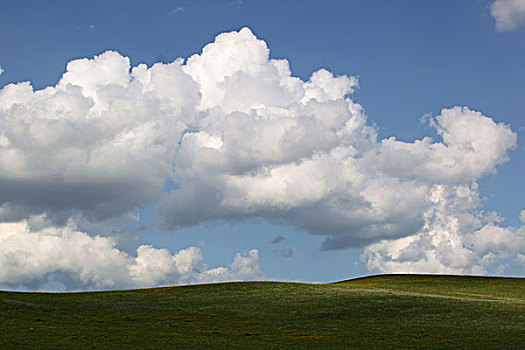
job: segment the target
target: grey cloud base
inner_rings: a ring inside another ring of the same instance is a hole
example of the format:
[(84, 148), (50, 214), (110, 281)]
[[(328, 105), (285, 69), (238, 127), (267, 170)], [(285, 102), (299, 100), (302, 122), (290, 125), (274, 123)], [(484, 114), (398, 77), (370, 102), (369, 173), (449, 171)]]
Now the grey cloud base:
[[(0, 245), (0, 283), (34, 286), (48, 274), (68, 275), (68, 288), (102, 288), (211, 280), (261, 277), (256, 250), (249, 253), (249, 265), (200, 271), (194, 263), (190, 276), (180, 272), (176, 258), (165, 251), (146, 246), (139, 248), (136, 258), (116, 249), (110, 238), (96, 235), (113, 233), (100, 225), (123, 226), (146, 206), (153, 205), (169, 229), (218, 220), (241, 221), (256, 217), (273, 223), (292, 225), (308, 233), (327, 236), (322, 248), (328, 250), (349, 247), (365, 247), (362, 259), (370, 269), (379, 271), (466, 272), (486, 273), (504, 268), (502, 261), (521, 262), (524, 250), (523, 228), (500, 227), (494, 214), (481, 212), (476, 182), (482, 175), (495, 172), (496, 167), (508, 160), (507, 152), (516, 146), (516, 135), (508, 126), (465, 107), (448, 108), (430, 120), (439, 140), (428, 138), (405, 143), (392, 138), (379, 140), (374, 126), (368, 120), (363, 108), (350, 97), (359, 84), (355, 77), (337, 76), (321, 68), (307, 82), (291, 75), (288, 61), (271, 59), (266, 43), (256, 38), (247, 27), (238, 32), (222, 33), (199, 54), (167, 64), (130, 66), (130, 60), (111, 50), (91, 59), (73, 60), (56, 86), (34, 91), (29, 83), (9, 84), (0, 90), (0, 221), (0, 238), (11, 245)], [(105, 241), (99, 261), (117, 259), (125, 280), (103, 274), (106, 265), (97, 265), (96, 274), (83, 273), (87, 261), (68, 257), (44, 270), (31, 261), (47, 261), (48, 251), (18, 244), (25, 236), (57, 242), (55, 246), (89, 250), (93, 242)], [(140, 264), (148, 256), (163, 256), (155, 268)], [(486, 242), (492, 233), (501, 239), (494, 249)], [(44, 218), (38, 229), (27, 224), (36, 217)], [(28, 270), (14, 270), (22, 255)], [(148, 280), (141, 270), (159, 276)]]

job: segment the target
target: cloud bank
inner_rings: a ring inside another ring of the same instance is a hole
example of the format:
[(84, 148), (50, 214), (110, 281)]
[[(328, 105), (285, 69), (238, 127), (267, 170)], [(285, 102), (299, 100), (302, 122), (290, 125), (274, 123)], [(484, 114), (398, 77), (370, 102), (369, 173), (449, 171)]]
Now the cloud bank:
[[(508, 160), (507, 152), (516, 146), (516, 135), (509, 126), (466, 107), (447, 108), (428, 120), (436, 135), (406, 143), (393, 138), (379, 139), (362, 106), (351, 99), (358, 79), (320, 69), (306, 81), (292, 75), (287, 60), (270, 58), (267, 43), (256, 38), (247, 27), (239, 31), (220, 34), (198, 54), (166, 64), (131, 66), (130, 59), (110, 50), (95, 57), (70, 61), (57, 85), (35, 91), (29, 82), (5, 85), (0, 91), (0, 218), (0, 239), (11, 245), (0, 245), (2, 283), (33, 286), (48, 274), (67, 275), (68, 287), (98, 288), (201, 281), (216, 273), (215, 280), (258, 276), (257, 252), (237, 259), (252, 259), (246, 273), (242, 266), (184, 274), (176, 265), (180, 255), (142, 245), (133, 257), (117, 249), (106, 235), (113, 236), (145, 206), (154, 206), (168, 230), (218, 220), (239, 221), (261, 217), (271, 223), (291, 225), (311, 234), (326, 236), (322, 249), (366, 247), (362, 258), (370, 270), (490, 272), (523, 254), (523, 228), (501, 228), (494, 214), (482, 212), (476, 181), (483, 175), (496, 172), (496, 167)], [(67, 257), (71, 236), (80, 242), (77, 249), (101, 249), (94, 272), (83, 270), (93, 263), (82, 259), (80, 253)], [(112, 259), (122, 272), (121, 280), (104, 270)], [(33, 217), (45, 217), (46, 225), (31, 230), (27, 223)], [(25, 246), (24, 239), (42, 243), (42, 248)], [(48, 264), (45, 256), (59, 256), (60, 263)], [(58, 249), (46, 252), (45, 246), (51, 240)], [(167, 262), (158, 266), (147, 263), (151, 260)], [(196, 262), (201, 252), (190, 250)]]
[(523, 25), (525, 25), (525, 0), (497, 0), (490, 6), (490, 12), (492, 16), (496, 22), (496, 29), (499, 31), (512, 31), (516, 30)]
[(12, 288), (39, 288), (53, 280), (53, 288), (61, 287), (68, 290), (85, 289), (132, 288), (165, 285), (212, 282), (228, 280), (252, 280), (261, 278), (258, 250), (250, 250), (246, 256), (238, 254), (234, 257), (232, 264), (227, 267), (210, 268), (201, 266), (202, 256), (201, 250), (195, 246), (180, 250), (173, 255), (166, 249), (156, 249), (149, 245), (140, 245), (136, 251), (136, 256), (132, 256), (116, 248), (114, 240), (107, 237), (93, 236), (77, 231), (71, 225), (61, 228), (48, 227), (42, 230), (31, 228), (31, 220), (15, 223), (0, 223), (0, 284)]

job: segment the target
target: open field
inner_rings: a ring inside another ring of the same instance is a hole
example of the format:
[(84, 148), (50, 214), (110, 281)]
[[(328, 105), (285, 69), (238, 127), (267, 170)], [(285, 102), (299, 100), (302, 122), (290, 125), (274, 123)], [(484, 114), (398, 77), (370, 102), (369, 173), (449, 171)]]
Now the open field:
[(525, 279), (413, 275), (383, 275), (324, 285), (272, 282), (244, 282), (124, 291), (81, 293), (32, 293), (0, 292), (0, 348), (12, 349), (131, 348), (151, 349), (168, 348), (272, 348), (348, 348), (372, 349), (377, 348), (476, 348), (524, 349), (525, 344)]

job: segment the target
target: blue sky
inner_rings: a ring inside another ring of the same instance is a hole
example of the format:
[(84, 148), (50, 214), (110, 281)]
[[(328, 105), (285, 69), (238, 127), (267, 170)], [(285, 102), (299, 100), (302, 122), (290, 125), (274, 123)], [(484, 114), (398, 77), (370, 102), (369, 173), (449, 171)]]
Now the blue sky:
[[(464, 210), (482, 219), (470, 230), (485, 233), (483, 242), (472, 239), (463, 241), (465, 249), (482, 246), (478, 261), (486, 261), (490, 244), (495, 246), (515, 243), (518, 248), (510, 252), (501, 247), (492, 252), (501, 258), (494, 266), (472, 263), (431, 266), (430, 259), (412, 271), (523, 275), (525, 259), (522, 243), (524, 232), (519, 214), (525, 209), (522, 174), (525, 170), (524, 135), (525, 87), (525, 26), (520, 26), (525, 15), (519, 11), (520, 0), (498, 0), (504, 6), (509, 6), (514, 17), (494, 11), (494, 1), (250, 1), (56, 1), (50, 2), (5, 0), (0, 5), (0, 87), (29, 80), (35, 91), (58, 84), (69, 61), (90, 58), (111, 49), (130, 59), (132, 68), (144, 62), (149, 68), (156, 62), (168, 63), (197, 54), (219, 34), (249, 27), (255, 36), (267, 44), (272, 59), (287, 59), (292, 75), (307, 83), (313, 73), (323, 68), (337, 76), (357, 76), (359, 83), (350, 99), (364, 108), (367, 125), (376, 131), (378, 141), (393, 137), (409, 144), (428, 136), (436, 142), (442, 141), (428, 120), (442, 114), (442, 109), (464, 106), (498, 123), (505, 123), (518, 138), (513, 145), (509, 132), (494, 141), (494, 145), (507, 144), (484, 169), (458, 182), (449, 178), (428, 182), (430, 175), (421, 180), (429, 189), (445, 183), (445, 191), (456, 191), (467, 184), (480, 204)], [(48, 217), (42, 227), (57, 229), (73, 216), (82, 222), (76, 229), (92, 237), (101, 234), (116, 238), (116, 247), (134, 258), (138, 245), (150, 245), (158, 249), (166, 248), (173, 254), (189, 247), (200, 247), (204, 259), (194, 266), (201, 270), (230, 264), (233, 256), (248, 257), (251, 249), (257, 250), (263, 278), (308, 281), (332, 281), (370, 273), (393, 271), (387, 261), (396, 260), (393, 246), (374, 246), (370, 252), (389, 256), (375, 266), (362, 250), (383, 239), (394, 240), (423, 232), (423, 213), (411, 225), (395, 228), (404, 231), (367, 237), (357, 243), (342, 243), (329, 249), (320, 249), (329, 233), (300, 222), (301, 215), (323, 215), (325, 209), (298, 215), (299, 207), (282, 212), (278, 208), (254, 209), (253, 215), (232, 210), (216, 216), (217, 208), (194, 220), (196, 225), (185, 226), (178, 223), (177, 205), (155, 214), (156, 198), (150, 198), (127, 211), (141, 218), (127, 222), (120, 215), (102, 219), (79, 204), (74, 214), (54, 211), (57, 206), (53, 198), (60, 198), (62, 191), (27, 195), (43, 205), (10, 217), (6, 214), (3, 222), (15, 222), (39, 215)], [(0, 284), (8, 288), (53, 288), (56, 278), (69, 289), (106, 288), (112, 285), (78, 282), (75, 269), (64, 268), (73, 284), (60, 280), (61, 269), (43, 269), (23, 278), (14, 268), (0, 277)], [(143, 280), (140, 285), (208, 281), (175, 279)], [(396, 173), (388, 178), (402, 181), (419, 175), (405, 175), (405, 169), (375, 170)], [(24, 178), (30, 188), (41, 179), (35, 174)], [(224, 279), (260, 277), (258, 273), (250, 275), (225, 275)], [(332, 235), (352, 241), (352, 224), (346, 233)], [(4, 196), (2, 205), (23, 205)], [(2, 111), (6, 122), (19, 112)], [(490, 222), (491, 210), (503, 218)], [(472, 233), (467, 228), (457, 235), (465, 238)], [(10, 239), (13, 247), (22, 246), (13, 235)], [(270, 243), (278, 234), (286, 238), (277, 243)], [(499, 232), (508, 238), (490, 241)], [(394, 265), (403, 270), (410, 270), (409, 265)], [(27, 250), (37, 255), (38, 248), (31, 247)], [(502, 14), (496, 28), (497, 13)], [(76, 76), (68, 80), (75, 86)], [(434, 234), (438, 228), (426, 228)], [(30, 108), (39, 108), (35, 101)], [(170, 224), (162, 225), (166, 217)]]

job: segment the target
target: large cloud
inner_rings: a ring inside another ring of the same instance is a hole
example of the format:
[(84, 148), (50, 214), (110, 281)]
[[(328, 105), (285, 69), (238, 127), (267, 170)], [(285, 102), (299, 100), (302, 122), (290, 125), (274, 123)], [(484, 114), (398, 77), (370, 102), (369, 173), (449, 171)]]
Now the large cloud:
[[(68, 64), (68, 69), (56, 87), (34, 91), (29, 83), (9, 84), (0, 91), (0, 204), (0, 220), (18, 220), (33, 214), (48, 213), (50, 217), (65, 220), (74, 211), (80, 211), (86, 216), (98, 220), (123, 214), (142, 204), (155, 201), (159, 191), (170, 172), (170, 161), (179, 138), (194, 116), (194, 107), (199, 95), (196, 84), (181, 69), (178, 63), (154, 66), (147, 70), (142, 64), (129, 72), (129, 59), (110, 51), (89, 60), (76, 60)], [(166, 97), (167, 93), (173, 95), (172, 99)]]
[[(292, 76), (287, 60), (270, 59), (267, 44), (256, 38), (248, 28), (221, 34), (199, 54), (167, 64), (131, 66), (129, 59), (111, 50), (93, 58), (72, 61), (57, 85), (36, 91), (27, 82), (6, 85), (0, 92), (0, 222), (21, 222), (37, 215), (45, 215), (51, 227), (64, 227), (74, 216), (77, 230), (91, 234), (118, 232), (132, 214), (151, 204), (164, 219), (166, 228), (176, 228), (216, 220), (244, 220), (258, 216), (274, 223), (292, 225), (309, 233), (327, 236), (322, 249), (370, 246), (365, 255), (373, 269), (393, 269), (382, 262), (387, 256), (395, 260), (393, 249), (403, 246), (398, 240), (440, 236), (445, 230), (428, 218), (441, 204), (432, 200), (438, 188), (447, 194), (447, 201), (462, 201), (462, 189), (475, 187), (476, 180), (507, 160), (507, 151), (516, 146), (516, 134), (506, 125), (465, 107), (447, 108), (429, 121), (436, 131), (436, 140), (428, 137), (412, 142), (402, 142), (392, 138), (380, 140), (361, 106), (350, 97), (359, 84), (354, 77), (337, 76), (324, 69), (314, 72), (307, 82)], [(456, 232), (463, 242), (466, 236), (482, 232), (479, 225), (461, 225)], [(137, 258), (158, 255), (159, 259), (166, 254), (148, 247), (139, 249)], [(491, 231), (496, 235), (519, 234), (514, 231), (493, 224)], [(468, 208), (469, 215), (479, 215), (479, 205)], [(470, 191), (471, 202), (479, 202), (477, 191)], [(456, 266), (454, 261), (442, 260), (443, 266)], [(428, 273), (443, 268), (428, 264)], [(437, 250), (435, 246), (427, 244), (420, 249)], [(480, 265), (477, 259), (467, 259), (470, 264)], [(8, 236), (16, 245), (18, 234)], [(520, 248), (508, 254), (522, 254)], [(153, 276), (149, 283), (161, 283)]]
[(491, 14), (496, 21), (496, 28), (500, 31), (512, 31), (516, 30), (521, 26), (525, 24), (525, 0), (497, 0), (491, 5), (490, 10)]

